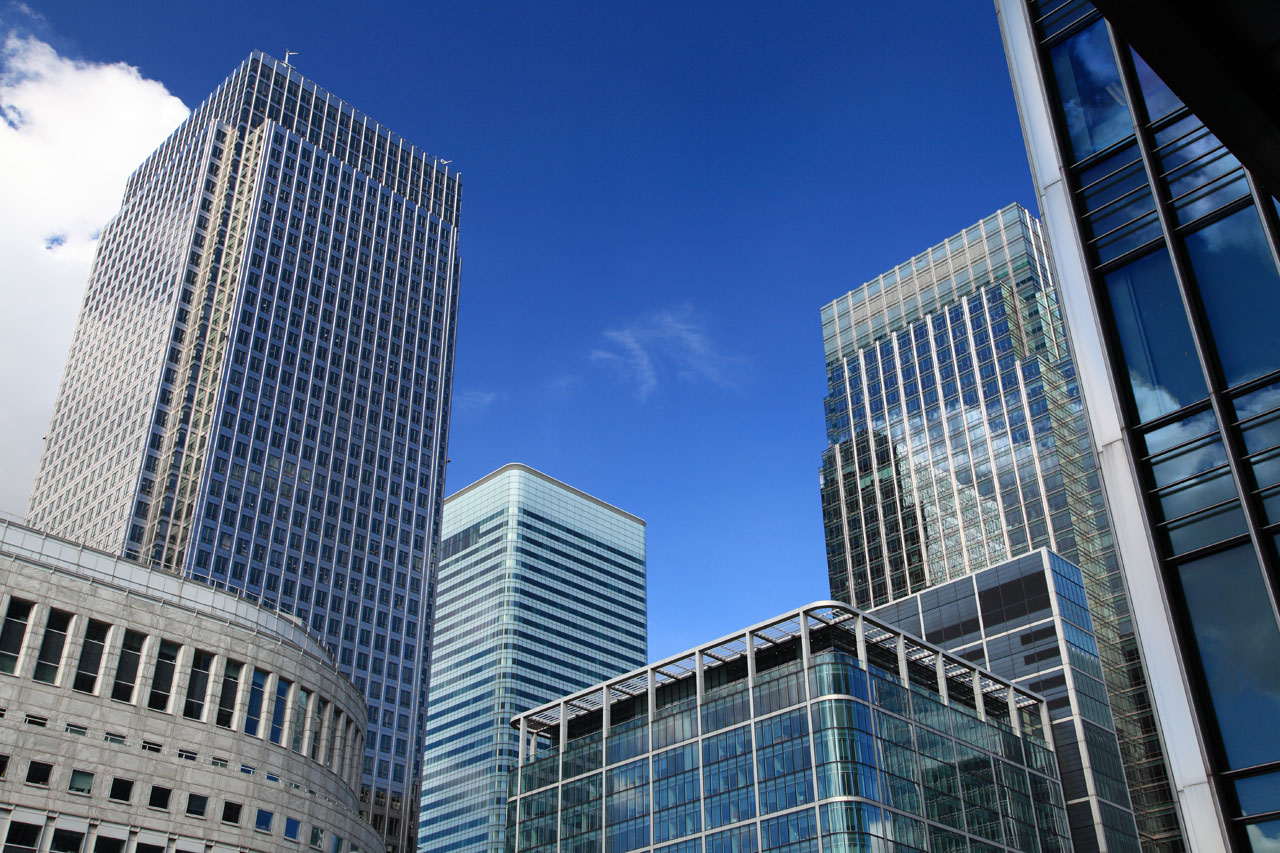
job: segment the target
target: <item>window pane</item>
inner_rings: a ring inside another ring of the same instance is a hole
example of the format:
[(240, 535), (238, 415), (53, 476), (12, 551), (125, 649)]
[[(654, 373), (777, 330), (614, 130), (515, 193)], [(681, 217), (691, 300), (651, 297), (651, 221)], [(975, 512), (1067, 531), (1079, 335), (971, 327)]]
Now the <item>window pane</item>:
[(1273, 724), (1280, 716), (1280, 669), (1274, 665), (1280, 657), (1280, 636), (1258, 566), (1250, 546), (1243, 546), (1184, 564), (1178, 570), (1185, 605), (1230, 768), (1239, 768), (1280, 759), (1280, 728)]
[(1181, 102), (1137, 53), (1130, 50), (1150, 121), (1154, 122), (1183, 106)]
[(1100, 20), (1051, 50), (1051, 60), (1075, 161), (1082, 160), (1125, 138), (1133, 132), (1127, 104), (1104, 22)]
[(1228, 385), (1235, 385), (1280, 367), (1280, 324), (1275, 323), (1280, 311), (1280, 281), (1256, 211), (1252, 206), (1187, 236), (1186, 247)]
[(0, 631), (0, 673), (11, 674), (15, 672), (17, 660), (20, 652), (32, 606), (31, 603), (14, 598), (10, 600), (3, 627)]
[(1272, 773), (1239, 780), (1234, 784), (1242, 813), (1246, 815), (1267, 813), (1280, 810), (1280, 773)]
[(1162, 248), (1131, 263), (1106, 276), (1106, 284), (1126, 368), (1140, 419), (1144, 421), (1163, 415), (1206, 397), (1207, 393), (1167, 250)]
[(1249, 850), (1255, 853), (1267, 853), (1280, 847), (1280, 821), (1274, 820), (1248, 826), (1246, 830), (1249, 844)]

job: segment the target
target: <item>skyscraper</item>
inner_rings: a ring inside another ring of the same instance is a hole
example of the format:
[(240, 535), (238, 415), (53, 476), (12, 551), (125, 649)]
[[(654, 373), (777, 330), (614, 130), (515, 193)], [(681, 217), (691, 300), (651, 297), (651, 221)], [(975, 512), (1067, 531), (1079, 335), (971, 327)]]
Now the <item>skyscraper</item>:
[(879, 606), (1038, 548), (1052, 549), (1082, 569), (1140, 833), (1148, 840), (1178, 834), (1173, 806), (1101, 492), (1040, 223), (1018, 205), (1011, 205), (822, 308), (829, 389), (826, 405), (829, 446), (823, 457), (822, 493), (832, 597), (862, 607)]
[[(1136, 607), (1132, 616), (1145, 659), (1188, 846), (1198, 851), (1268, 849), (1280, 842), (1280, 626), (1275, 605), (1280, 592), (1277, 522), (1280, 366), (1280, 272), (1276, 188), (1262, 185), (1087, 3), (997, 1), (997, 7), (1037, 192), (1056, 262), (1090, 425), (1099, 447), (1103, 487), (1116, 522), (1117, 546)], [(1164, 12), (1154, 4), (1129, 4), (1155, 16)], [(1211, 41), (1216, 23), (1210, 15), (1202, 35)], [(1252, 124), (1248, 113), (1239, 112), (1240, 130)], [(1245, 93), (1221, 93), (1225, 105)], [(1170, 21), (1151, 19), (1153, 34)], [(1214, 12), (1231, 15), (1232, 3)]]
[(439, 534), (457, 296), (459, 179), (438, 161), (279, 62), (256, 51), (136, 170), (127, 183), (121, 210), (102, 234), (32, 494), (28, 522), (44, 530), (244, 593), (303, 622), (325, 642), (368, 700), (367, 749), (363, 770), (364, 810), (397, 850), (415, 823), (433, 552)]
[(518, 739), (510, 724), (513, 715), (643, 665), (647, 655), (645, 526), (643, 520), (521, 464), (508, 464), (446, 499), (432, 651), (433, 665), (418, 846), (425, 853), (489, 853), (503, 849), (506, 826), (507, 774), (516, 766)]

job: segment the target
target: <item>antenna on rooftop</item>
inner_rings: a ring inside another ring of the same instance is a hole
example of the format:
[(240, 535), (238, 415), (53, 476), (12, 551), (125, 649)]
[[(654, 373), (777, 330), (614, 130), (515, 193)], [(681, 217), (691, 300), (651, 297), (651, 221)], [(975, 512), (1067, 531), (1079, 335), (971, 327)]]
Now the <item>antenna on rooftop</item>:
[(300, 52), (286, 49), (284, 52), (284, 62), (283, 64), (287, 67), (292, 67), (290, 63), (290, 57), (300, 55)]

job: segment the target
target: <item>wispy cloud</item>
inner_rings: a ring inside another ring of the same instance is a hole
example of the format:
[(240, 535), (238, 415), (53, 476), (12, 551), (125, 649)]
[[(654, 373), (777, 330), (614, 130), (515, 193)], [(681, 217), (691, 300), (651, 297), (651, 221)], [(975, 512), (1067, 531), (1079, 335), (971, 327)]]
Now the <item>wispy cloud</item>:
[(663, 383), (673, 378), (680, 381), (706, 383), (729, 391), (738, 388), (738, 375), (746, 360), (722, 350), (713, 342), (691, 306), (686, 305), (645, 315), (624, 326), (605, 330), (602, 335), (604, 343), (590, 353), (593, 362), (609, 368), (631, 385), (636, 398), (644, 402), (658, 392)]
[[(47, 43), (0, 24), (0, 219), (0, 289), (6, 309), (0, 315), (0, 437), (0, 510), (23, 513), (48, 421), (99, 231), (119, 206), (124, 183), (130, 172), (187, 116), (187, 108), (158, 82), (142, 78), (137, 69), (121, 63), (89, 63), (61, 56)], [(12, 3), (6, 9), (39, 24), (39, 15)]]
[(500, 395), (496, 392), (478, 389), (468, 389), (454, 395), (452, 403), (453, 412), (458, 415), (465, 416), (477, 415), (486, 411), (498, 400)]

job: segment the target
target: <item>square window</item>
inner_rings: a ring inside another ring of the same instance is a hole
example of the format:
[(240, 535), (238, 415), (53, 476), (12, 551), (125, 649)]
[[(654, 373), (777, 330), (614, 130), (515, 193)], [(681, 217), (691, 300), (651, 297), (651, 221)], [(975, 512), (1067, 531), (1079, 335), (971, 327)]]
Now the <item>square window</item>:
[(43, 786), (48, 786), (53, 767), (52, 764), (35, 761), (29, 761), (26, 779), (27, 784)]
[(168, 810), (170, 798), (172, 792), (170, 788), (154, 785), (151, 787), (148, 804), (150, 808), (154, 808)]
[(109, 799), (122, 802), (129, 802), (131, 798), (134, 781), (127, 779), (117, 777), (112, 779), (109, 795)]
[(208, 796), (192, 793), (188, 797), (186, 812), (189, 815), (199, 817), (205, 817), (207, 812)]
[(284, 832), (284, 837), (289, 840), (298, 841), (300, 833), (300, 822), (297, 818), (286, 817)]
[(255, 829), (264, 832), (270, 832), (273, 821), (273, 812), (259, 808), (256, 815)]
[(84, 794), (90, 794), (94, 778), (94, 774), (87, 771), (73, 769), (69, 783), (68, 790), (73, 793)]
[(226, 823), (238, 825), (240, 823), (242, 806), (238, 803), (227, 801), (224, 805), (222, 821)]

